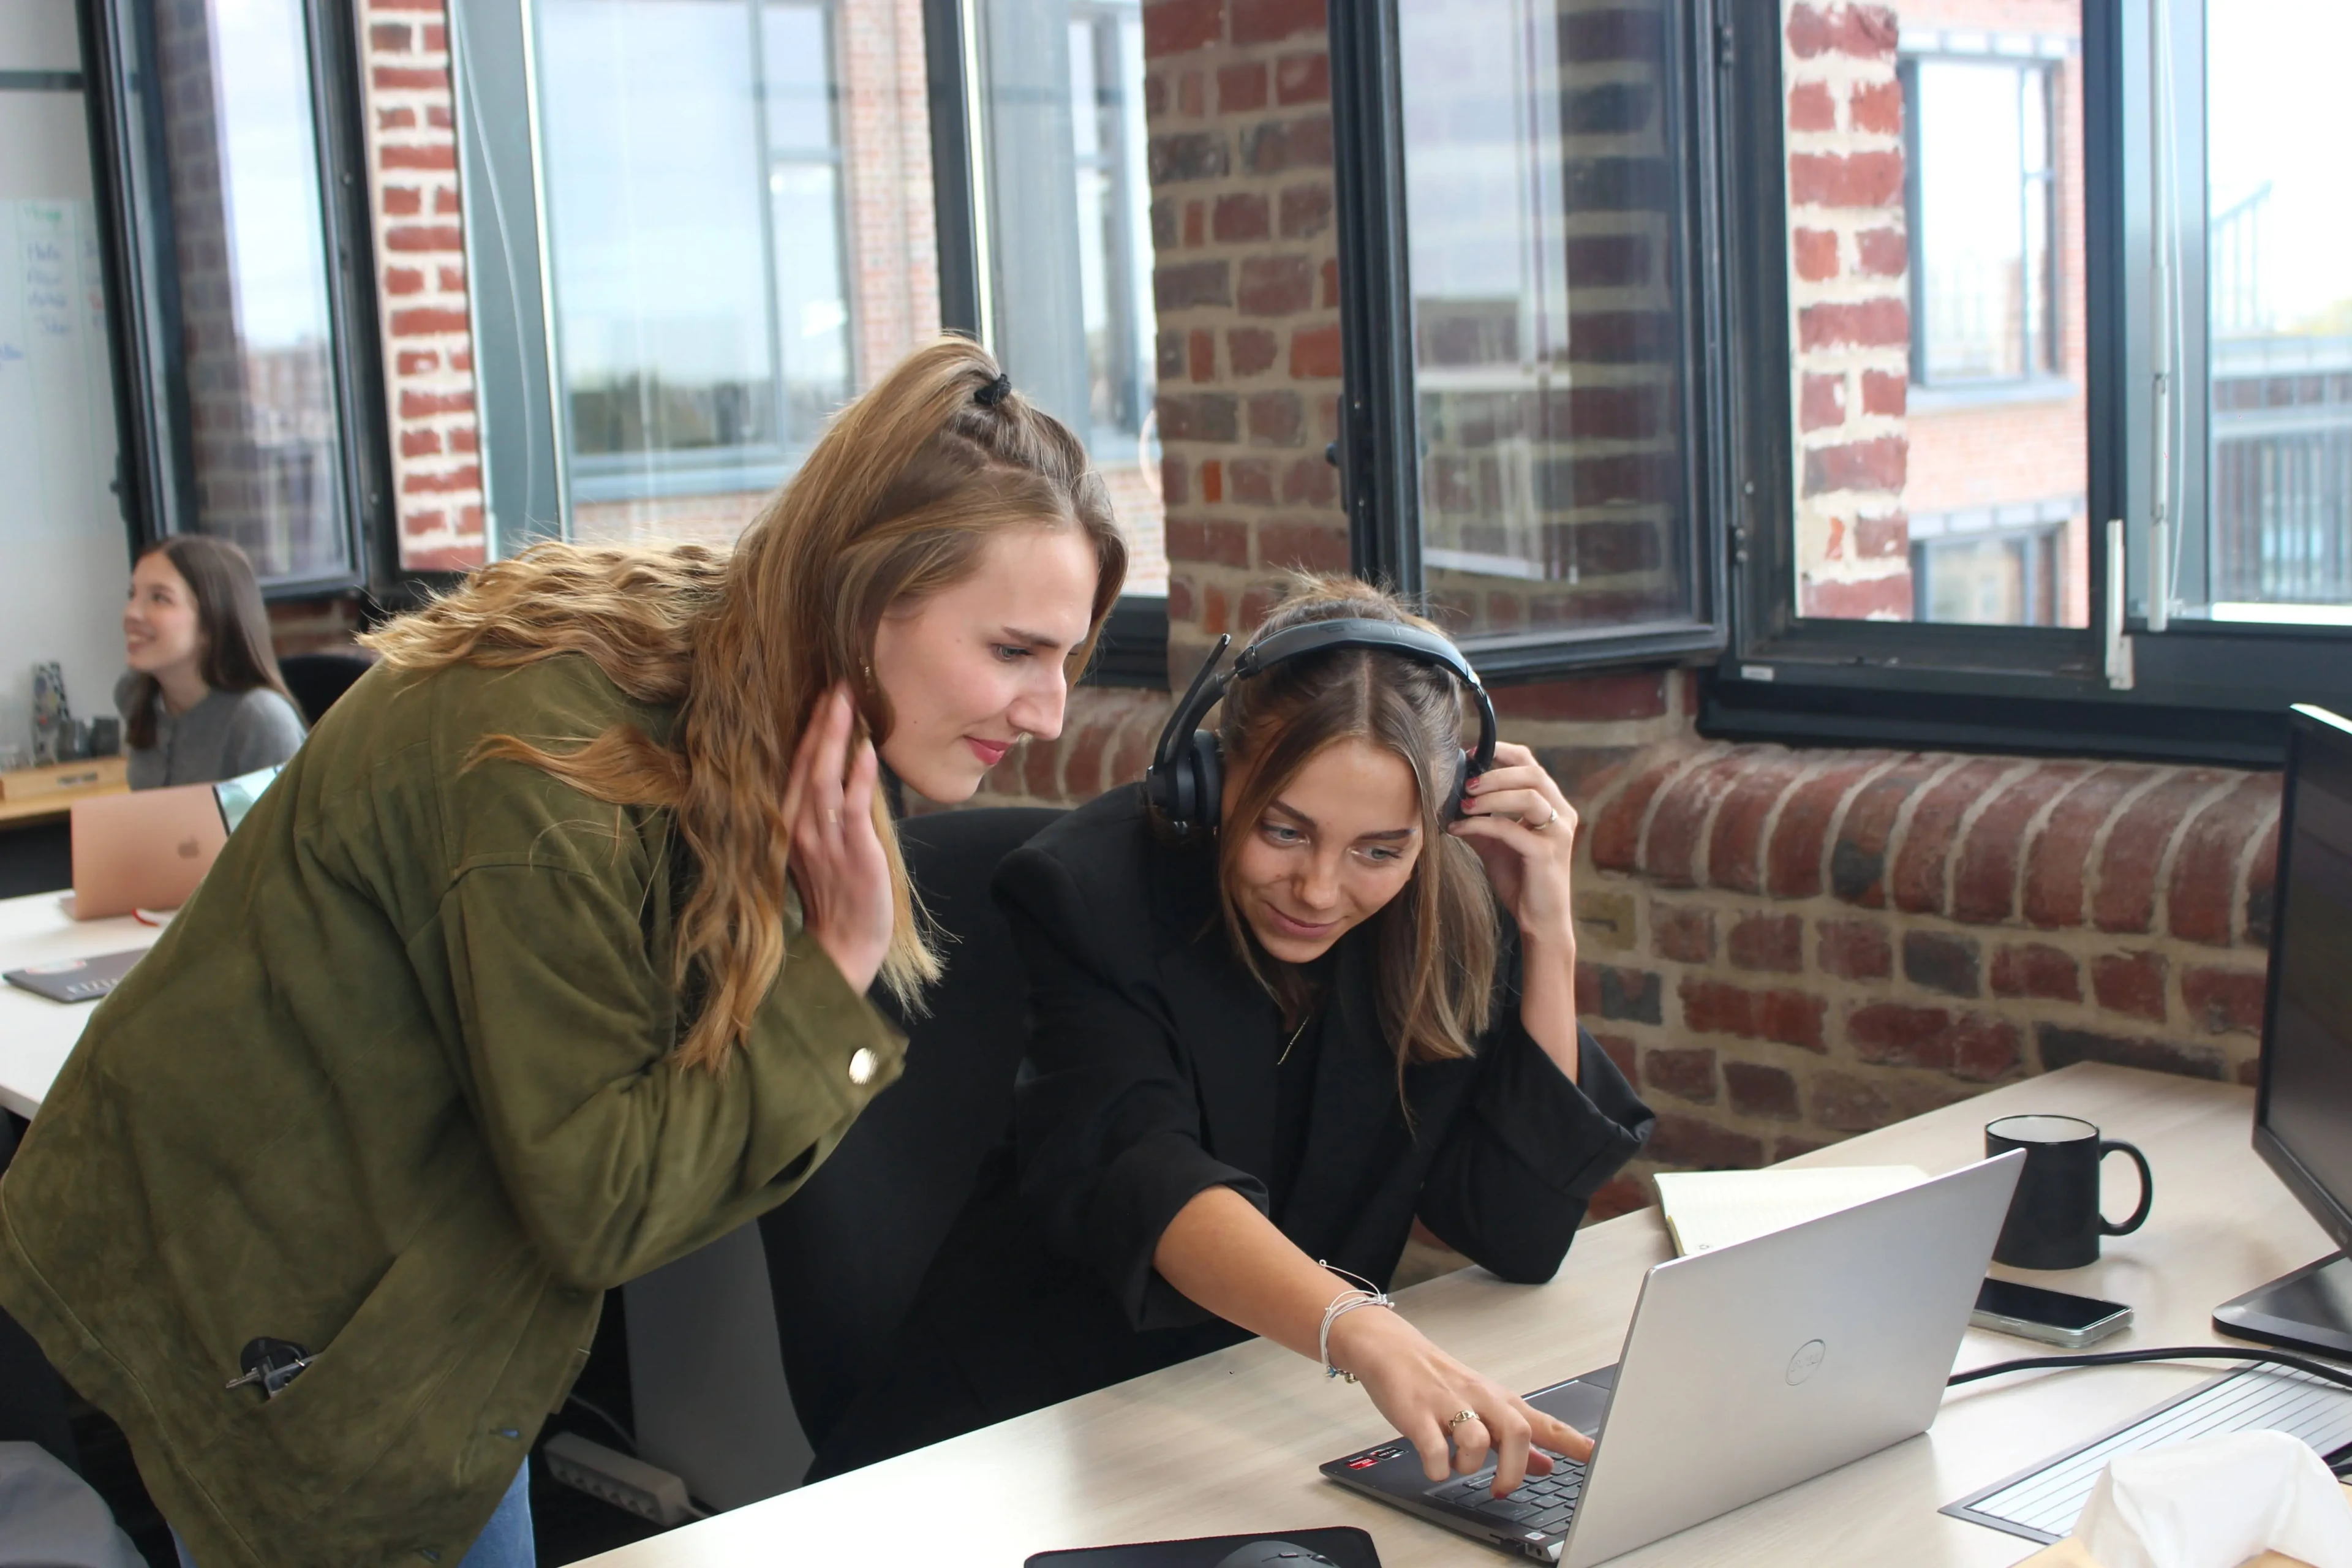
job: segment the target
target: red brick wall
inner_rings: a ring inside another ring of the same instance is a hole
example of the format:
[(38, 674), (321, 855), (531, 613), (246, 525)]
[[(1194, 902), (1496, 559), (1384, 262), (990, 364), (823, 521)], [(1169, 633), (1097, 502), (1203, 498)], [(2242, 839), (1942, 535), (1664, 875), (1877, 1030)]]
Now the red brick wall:
[(445, 0), (356, 0), (360, 31), (381, 312), (401, 566), (416, 572), (457, 570), (482, 563), (487, 545)]
[(1910, 445), (1904, 417), (1909, 370), (1908, 251), (1904, 221), (1906, 171), (1895, 15), (1881, 6), (1790, 6), (1784, 34), (1790, 273), (1790, 286), (1800, 615), (1911, 619), (1913, 587), (1904, 498)]
[(1622, 1062), (1633, 1063), (1663, 1123), (1651, 1154), (1665, 1164), (1745, 1165), (1807, 1150), (2020, 1077), (2089, 1058), (2232, 1081), (2250, 1081), (2259, 1037), (2280, 796), (2276, 775), (2128, 763), (1709, 745), (1691, 740), (1666, 744), (1621, 773), (1591, 810), (1580, 903), (1586, 1019)]

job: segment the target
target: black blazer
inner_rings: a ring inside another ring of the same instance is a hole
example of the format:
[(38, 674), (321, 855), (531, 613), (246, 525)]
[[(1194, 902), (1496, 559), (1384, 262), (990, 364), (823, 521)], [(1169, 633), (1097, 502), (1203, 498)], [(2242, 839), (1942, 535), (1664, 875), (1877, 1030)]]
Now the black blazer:
[[(866, 1391), (834, 1434), (820, 1436), (815, 1479), (1087, 1391), (1245, 1337), (1173, 1290), (1150, 1262), (1167, 1224), (1200, 1191), (1228, 1185), (1266, 1210), (1275, 1154), (1277, 1060), (1286, 1039), (1275, 1005), (1234, 955), (1216, 905), (1213, 846), (1170, 847), (1153, 835), (1139, 789), (1115, 790), (1063, 818), (1007, 858), (993, 883), (1028, 975), (1031, 1030), (1016, 1088), (1014, 1144), (992, 1160), (920, 1291), (883, 1387)], [(1307, 1253), (1385, 1284), (1418, 1216), (1439, 1237), (1506, 1280), (1540, 1283), (1557, 1271), (1591, 1197), (1642, 1144), (1654, 1122), (1607, 1056), (1581, 1030), (1580, 1088), (1562, 1075), (1518, 1023), (1518, 950), (1508, 922), (1494, 1023), (1470, 1059), (1407, 1068), (1400, 1102), (1394, 1053), (1379, 1028), (1368, 932), (1351, 933), (1336, 951), (1303, 1155), (1276, 1224)]]

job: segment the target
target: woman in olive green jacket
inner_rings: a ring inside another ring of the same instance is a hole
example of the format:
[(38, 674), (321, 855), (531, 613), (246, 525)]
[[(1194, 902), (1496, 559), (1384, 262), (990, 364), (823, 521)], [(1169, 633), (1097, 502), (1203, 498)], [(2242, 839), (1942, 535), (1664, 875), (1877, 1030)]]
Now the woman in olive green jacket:
[[(1126, 559), (1103, 487), (1070, 433), (1017, 396), (982, 350), (951, 339), (919, 352), (839, 416), (804, 466), (731, 552), (541, 548), (485, 570), (456, 595), (375, 635), (383, 661), (339, 702), (234, 836), (193, 901), (92, 1019), (0, 1188), (0, 1303), (31, 1331), (68, 1380), (124, 1427), (152, 1495), (202, 1565), (458, 1563), (488, 1520), (520, 1507), (522, 1457), (584, 1362), (604, 1290), (706, 1243), (785, 1198), (898, 1070), (902, 1039), (865, 999), (875, 979), (907, 995), (936, 973), (877, 786), (877, 757), (927, 797), (961, 800), (1016, 740), (1058, 732), (1065, 691), (1121, 585)], [(264, 1335), (306, 1347), (310, 1363), (276, 1394), (238, 1379), (242, 1349)]]

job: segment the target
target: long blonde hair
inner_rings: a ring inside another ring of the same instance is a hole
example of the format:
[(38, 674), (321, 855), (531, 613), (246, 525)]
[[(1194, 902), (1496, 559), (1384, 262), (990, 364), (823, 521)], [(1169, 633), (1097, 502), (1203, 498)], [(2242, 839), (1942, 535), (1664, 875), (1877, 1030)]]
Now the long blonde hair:
[[(1000, 366), (978, 344), (950, 336), (918, 350), (836, 416), (794, 478), (768, 502), (731, 551), (541, 545), (480, 570), (461, 589), (362, 639), (396, 667), (426, 671), (460, 662), (505, 668), (566, 653), (584, 654), (631, 699), (679, 710), (668, 747), (624, 724), (558, 753), (509, 734), (489, 738), (476, 755), (527, 762), (601, 802), (668, 808), (698, 870), (677, 921), (672, 982), (701, 1004), (676, 1053), (683, 1064), (714, 1069), (727, 1063), (781, 968), (791, 823), (799, 803), (785, 789), (798, 739), (824, 692), (847, 680), (868, 734), (887, 737), (893, 713), (869, 671), (883, 615), (969, 576), (989, 538), (1014, 528), (1075, 528), (1085, 532), (1100, 563), (1088, 634), (1071, 666), (1081, 669), (1124, 581), (1127, 553), (1106, 489), (1077, 439), (1058, 421), (999, 384)], [(924, 930), (887, 805), (877, 795), (874, 815), (888, 862), (897, 914), (880, 978), (905, 1003), (941, 972)]]
[[(1219, 840), (1219, 885), (1224, 923), (1239, 960), (1281, 1005), (1286, 1026), (1297, 1024), (1314, 1003), (1307, 978), (1294, 966), (1268, 963), (1252, 938), (1235, 895), (1237, 858), (1254, 824), (1313, 757), (1336, 742), (1357, 739), (1401, 757), (1415, 780), (1423, 847), (1408, 884), (1371, 919), (1379, 1019), (1396, 1056), (1400, 1085), (1406, 1065), (1466, 1058), (1491, 1020), (1499, 944), (1497, 908), (1484, 872), (1471, 847), (1444, 831), (1446, 799), (1463, 751), (1461, 697), (1447, 672), (1392, 652), (1344, 648), (1284, 661), (1252, 678), (1233, 681), (1221, 706), (1220, 745), (1227, 760), (1249, 766)], [(1385, 621), (1444, 635), (1394, 596), (1352, 577), (1299, 575), (1252, 640), (1300, 625), (1342, 617)]]

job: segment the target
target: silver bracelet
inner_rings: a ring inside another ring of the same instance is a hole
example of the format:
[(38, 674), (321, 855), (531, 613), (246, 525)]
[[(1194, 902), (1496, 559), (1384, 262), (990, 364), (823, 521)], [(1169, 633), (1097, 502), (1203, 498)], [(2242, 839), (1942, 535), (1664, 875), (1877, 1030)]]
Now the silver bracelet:
[(1329, 1352), (1329, 1335), (1334, 1323), (1349, 1312), (1364, 1307), (1374, 1306), (1393, 1310), (1394, 1300), (1367, 1279), (1318, 1259), (1318, 1266), (1357, 1283), (1360, 1287), (1342, 1291), (1325, 1308), (1318, 1335), (1318, 1352), (1327, 1377), (1341, 1379), (1351, 1384), (1358, 1383), (1356, 1374), (1332, 1365)]

